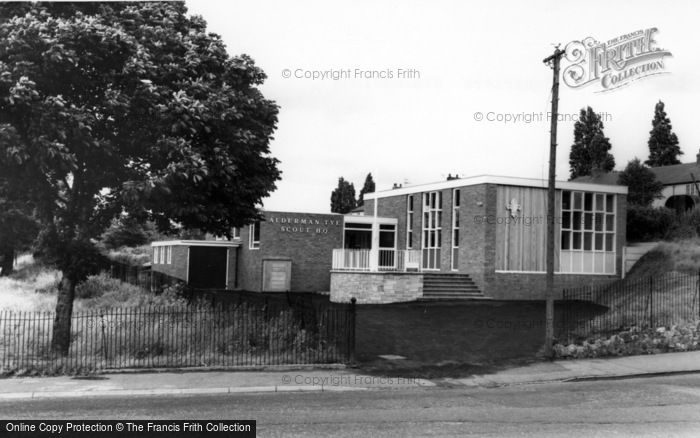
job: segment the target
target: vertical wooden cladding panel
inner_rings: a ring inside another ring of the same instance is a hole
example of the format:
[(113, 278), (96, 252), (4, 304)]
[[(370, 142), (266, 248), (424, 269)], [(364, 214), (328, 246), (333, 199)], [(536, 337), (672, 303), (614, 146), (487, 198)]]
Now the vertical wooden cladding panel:
[[(488, 218), (488, 226), (496, 227), (496, 269), (507, 271), (527, 271), (542, 272), (546, 270), (547, 195), (547, 189), (509, 186), (497, 186), (497, 215), (493, 218)], [(518, 211), (508, 209), (513, 199), (519, 207)], [(557, 247), (554, 252), (558, 254)]]

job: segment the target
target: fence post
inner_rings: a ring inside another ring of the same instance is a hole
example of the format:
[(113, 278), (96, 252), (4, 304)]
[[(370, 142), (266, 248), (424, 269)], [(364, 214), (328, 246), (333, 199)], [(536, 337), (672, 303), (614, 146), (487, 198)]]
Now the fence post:
[(356, 301), (357, 301), (355, 297), (352, 297), (350, 303), (350, 322), (349, 345), (349, 360), (353, 365), (356, 361)]
[(700, 267), (698, 270), (698, 274), (696, 282), (697, 288), (698, 308), (698, 319), (700, 319)]
[(653, 276), (649, 276), (649, 310), (650, 308), (649, 315), (649, 324), (651, 329), (654, 329), (654, 309), (653, 304), (654, 306), (653, 299)]
[(104, 312), (100, 313), (101, 326), (102, 342), (102, 346), (103, 350), (105, 363), (104, 365), (105, 369), (107, 367), (108, 359), (108, 355), (106, 342), (105, 327)]

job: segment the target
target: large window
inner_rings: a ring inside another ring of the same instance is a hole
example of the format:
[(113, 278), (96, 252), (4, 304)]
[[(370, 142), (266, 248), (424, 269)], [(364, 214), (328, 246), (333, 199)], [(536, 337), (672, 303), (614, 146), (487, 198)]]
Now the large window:
[(172, 264), (172, 245), (160, 245), (162, 246), (157, 246), (153, 248), (153, 264)]
[(616, 195), (590, 192), (568, 191), (562, 191), (560, 272), (567, 273), (600, 273), (615, 274), (616, 244)]
[(423, 224), (422, 228), (423, 234), (422, 239), (423, 261), (423, 269), (432, 270), (440, 270), (440, 254), (442, 242), (442, 199), (441, 192), (436, 191), (423, 194)]
[(451, 268), (454, 272), (458, 270), (459, 254), (459, 239), (460, 217), (459, 213), (460, 201), (460, 189), (454, 189), (452, 199), (452, 253)]
[(406, 249), (412, 249), (413, 245), (413, 218), (414, 208), (413, 204), (414, 200), (414, 195), (408, 195), (407, 200), (407, 212), (406, 235)]
[(372, 224), (368, 223), (358, 223), (346, 222), (344, 229), (344, 248), (349, 249), (371, 249), (372, 243)]
[(249, 232), (249, 249), (259, 249), (260, 245), (260, 221), (257, 221), (250, 225)]

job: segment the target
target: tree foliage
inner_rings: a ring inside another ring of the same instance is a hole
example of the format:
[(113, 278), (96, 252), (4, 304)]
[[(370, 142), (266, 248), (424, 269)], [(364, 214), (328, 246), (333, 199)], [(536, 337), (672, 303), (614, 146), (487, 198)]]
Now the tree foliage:
[(345, 214), (356, 208), (355, 189), (353, 184), (347, 181), (341, 176), (338, 181), (338, 186), (333, 191), (331, 195), (331, 212)]
[(266, 77), (248, 55), (229, 57), (219, 36), (206, 32), (206, 24), (199, 16), (188, 17), (183, 2), (137, 3), (36, 3), (23, 6), (0, 4), (0, 173), (23, 184), (25, 196), (34, 203), (42, 228), (40, 236), (41, 253), (62, 269), (64, 282), (59, 293), (53, 339), (56, 350), (68, 352), (74, 285), (88, 274), (95, 253), (93, 242), (115, 217), (125, 212), (137, 219), (150, 218), (164, 231), (175, 224), (227, 236), (233, 226), (240, 227), (261, 217), (257, 207), (274, 188), (279, 176), (276, 159), (269, 156), (269, 145), (277, 121), (278, 107), (257, 89)]
[(368, 173), (364, 182), (362, 189), (360, 191), (357, 206), (361, 206), (364, 205), (364, 195), (367, 193), (373, 193), (375, 190), (375, 183), (371, 173)]
[(649, 206), (656, 199), (661, 197), (661, 192), (663, 188), (663, 184), (657, 180), (655, 174), (637, 158), (630, 161), (626, 167), (619, 175), (618, 183), (628, 187), (628, 193), (627, 200), (630, 205)]
[(579, 119), (574, 126), (574, 142), (571, 148), (569, 160), (570, 166), (570, 175), (571, 179), (592, 174), (597, 171), (600, 172), (610, 172), (615, 166), (614, 156), (609, 152), (612, 148), (608, 138), (604, 134), (604, 125), (599, 115), (595, 113), (590, 106), (585, 109), (581, 109)]
[(649, 157), (645, 163), (652, 167), (680, 164), (679, 156), (684, 153), (680, 149), (679, 142), (676, 134), (672, 132), (672, 125), (665, 111), (665, 104), (660, 100), (655, 106), (654, 117), (652, 121), (652, 128), (648, 142), (649, 152)]
[(101, 240), (106, 249), (114, 249), (125, 246), (132, 247), (143, 245), (157, 239), (158, 234), (153, 223), (147, 221), (143, 223), (129, 216), (121, 216), (121, 217), (113, 219), (110, 225), (101, 236)]
[(0, 276), (7, 276), (13, 272), (14, 258), (19, 251), (28, 250), (36, 237), (38, 232), (38, 225), (33, 216), (33, 205), (20, 197), (22, 188), (12, 186), (11, 182), (0, 176)]

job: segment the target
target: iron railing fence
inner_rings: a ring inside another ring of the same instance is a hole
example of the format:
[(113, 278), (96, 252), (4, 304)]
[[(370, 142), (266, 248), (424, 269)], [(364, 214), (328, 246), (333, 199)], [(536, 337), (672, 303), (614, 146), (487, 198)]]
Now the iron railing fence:
[(588, 286), (563, 290), (562, 313), (562, 322), (556, 325), (560, 331), (559, 336), (571, 339), (579, 339), (597, 335), (609, 335), (635, 327), (639, 329), (666, 327), (700, 320), (700, 274), (689, 274), (677, 272), (671, 272), (656, 276), (651, 276), (634, 280), (621, 280), (606, 285)]
[(60, 355), (51, 349), (52, 330), (55, 314), (51, 312), (28, 312), (0, 311), (0, 367), (5, 372), (28, 370), (63, 372), (78, 372), (82, 370), (137, 368), (200, 367), (242, 367), (294, 364), (346, 363), (354, 360), (355, 336), (355, 303), (319, 307), (313, 318), (290, 306), (244, 302), (227, 304), (166, 307), (121, 308), (73, 312), (70, 349), (67, 355)]

